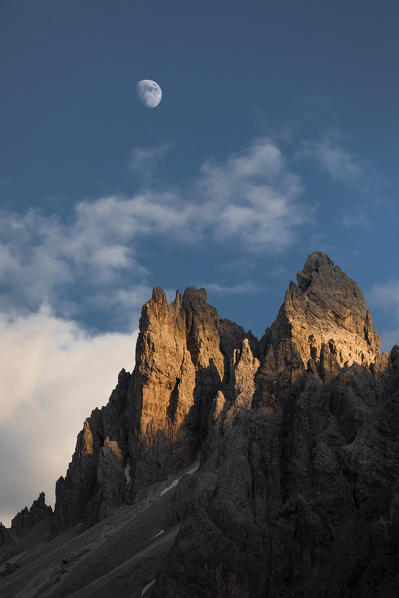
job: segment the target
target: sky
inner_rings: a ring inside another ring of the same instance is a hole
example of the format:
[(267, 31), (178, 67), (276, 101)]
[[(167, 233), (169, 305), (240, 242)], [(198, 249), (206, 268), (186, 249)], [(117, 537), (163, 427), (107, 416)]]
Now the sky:
[[(155, 285), (165, 289), (169, 298), (190, 285), (208, 288), (208, 299), (223, 317), (230, 318), (260, 336), (274, 320), (289, 283), (312, 250), (324, 251), (362, 287), (385, 351), (399, 340), (399, 273), (397, 269), (399, 96), (399, 5), (395, 1), (225, 0), (195, 2), (188, 0), (67, 0), (0, 0), (0, 352), (0, 520), (6, 522), (44, 489), (49, 503), (53, 501), (55, 479), (65, 472), (83, 421), (93, 408), (106, 404), (121, 367), (132, 370), (140, 310)], [(162, 87), (162, 101), (156, 109), (145, 108), (135, 93), (138, 80), (153, 79)]]

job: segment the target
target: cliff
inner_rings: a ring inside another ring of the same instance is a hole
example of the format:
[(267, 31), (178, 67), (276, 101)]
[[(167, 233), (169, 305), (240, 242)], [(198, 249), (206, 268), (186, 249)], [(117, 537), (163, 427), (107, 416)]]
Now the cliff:
[[(144, 589), (147, 596), (172, 597), (286, 597), (397, 596), (399, 592), (398, 564), (399, 552), (399, 347), (395, 346), (389, 354), (380, 354), (380, 342), (359, 286), (325, 255), (317, 252), (309, 256), (295, 283), (291, 282), (277, 318), (260, 341), (232, 322), (219, 319), (216, 309), (207, 304), (206, 290), (189, 288), (169, 305), (162, 289), (154, 289), (152, 298), (143, 306), (133, 374), (122, 371), (107, 407), (94, 410), (78, 436), (76, 449), (66, 475), (57, 482), (55, 513), (52, 517), (53, 535), (75, 529), (78, 523), (85, 529), (117, 515), (119, 507), (134, 509), (149, 497), (142, 515), (153, 511), (152, 522), (162, 515), (162, 529), (154, 538), (165, 532), (165, 543), (151, 566), (153, 577)], [(89, 597), (110, 584), (111, 565), (100, 586), (83, 585), (99, 574), (94, 555), (85, 570), (86, 577), (66, 577), (40, 595), (53, 596), (83, 595)], [(125, 590), (113, 590), (113, 596), (142, 595), (144, 583), (137, 554), (126, 550)], [(158, 489), (168, 478), (176, 480), (159, 494)], [(148, 538), (140, 541), (138, 550), (152, 543)], [(133, 533), (141, 537), (138, 522)], [(199, 458), (198, 466), (188, 468)]]
[(115, 507), (125, 503), (131, 503), (152, 483), (163, 479), (193, 462), (204, 438), (208, 431), (208, 422), (214, 400), (222, 388), (229, 397), (232, 391), (230, 382), (232, 353), (238, 350), (244, 338), (256, 340), (239, 326), (227, 321), (219, 321), (216, 310), (207, 304), (205, 289), (188, 288), (182, 297), (178, 291), (174, 301), (168, 306), (165, 294), (161, 289), (155, 288), (151, 299), (143, 306), (136, 350), (136, 364), (132, 375), (122, 370), (119, 375), (118, 384), (105, 408), (94, 410), (79, 434), (75, 451), (66, 476), (57, 481), (55, 515), (57, 528), (61, 529), (80, 520), (92, 524), (107, 516)]

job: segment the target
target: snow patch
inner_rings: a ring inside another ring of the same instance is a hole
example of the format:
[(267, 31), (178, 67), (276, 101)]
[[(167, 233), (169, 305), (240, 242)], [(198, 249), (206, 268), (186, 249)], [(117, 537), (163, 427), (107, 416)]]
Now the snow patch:
[[(197, 472), (200, 466), (200, 459), (198, 458), (193, 464), (184, 474), (185, 475), (186, 474), (191, 475)], [(172, 482), (168, 487), (161, 491), (160, 495), (158, 496), (162, 496), (168, 492), (168, 491), (177, 486), (177, 485), (181, 479), (182, 475), (181, 477), (177, 478), (174, 480)]]
[(154, 584), (156, 580), (157, 579), (155, 579), (151, 581), (151, 582), (144, 586), (143, 590), (142, 588), (141, 596), (143, 596)]
[(168, 492), (170, 490), (176, 486), (179, 482), (181, 478), (178, 478), (174, 480), (168, 487), (161, 491), (160, 496), (162, 496)]
[(125, 467), (124, 472), (124, 473), (126, 480), (125, 484), (127, 484), (131, 481), (130, 468), (130, 464), (128, 461)]
[(191, 475), (197, 472), (199, 468), (200, 464), (200, 460), (198, 459), (186, 473), (190, 475)]

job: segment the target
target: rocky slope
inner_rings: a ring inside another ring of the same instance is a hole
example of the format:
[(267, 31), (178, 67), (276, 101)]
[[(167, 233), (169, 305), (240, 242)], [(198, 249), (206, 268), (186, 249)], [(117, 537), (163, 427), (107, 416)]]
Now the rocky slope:
[[(107, 406), (90, 414), (79, 437), (66, 477), (57, 482), (55, 515), (47, 513), (54, 536), (83, 524), (84, 529), (115, 513), (118, 506), (138, 504), (156, 484), (183, 470), (200, 455), (200, 468), (170, 489), (168, 505), (163, 514), (165, 530), (173, 530), (173, 541), (164, 544), (145, 595), (168, 597), (354, 597), (399, 596), (399, 349), (396, 345), (390, 354), (379, 354), (380, 342), (360, 289), (324, 253), (311, 253), (297, 279), (299, 284), (290, 283), (277, 319), (260, 341), (231, 321), (219, 320), (216, 310), (207, 304), (205, 290), (188, 289), (168, 306), (164, 292), (157, 288), (143, 308), (133, 374), (122, 371)], [(0, 529), (4, 546), (14, 542), (16, 534)], [(141, 595), (142, 585), (128, 585), (131, 595)], [(43, 596), (62, 596), (52, 587)], [(137, 559), (126, 574), (134, 577)], [(14, 579), (23, 579), (18, 571)]]

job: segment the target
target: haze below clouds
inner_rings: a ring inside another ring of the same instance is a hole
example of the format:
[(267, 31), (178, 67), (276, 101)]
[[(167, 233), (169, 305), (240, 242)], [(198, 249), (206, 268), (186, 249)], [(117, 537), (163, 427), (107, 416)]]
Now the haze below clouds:
[(0, 478), (2, 482), (0, 520), (9, 523), (9, 518), (26, 505), (30, 506), (33, 499), (44, 489), (49, 504), (54, 502), (55, 480), (65, 471), (75, 446), (76, 436), (84, 420), (94, 407), (104, 405), (117, 382), (117, 373), (123, 368), (131, 370), (134, 359), (133, 350), (137, 333), (107, 333), (91, 336), (74, 322), (55, 317), (48, 308), (43, 307), (40, 312), (8, 317), (2, 313), (0, 317), (1, 358), (0, 369), (0, 390), (2, 399), (0, 405)]

